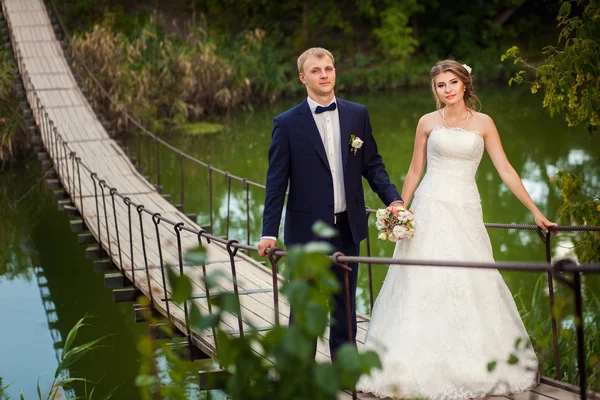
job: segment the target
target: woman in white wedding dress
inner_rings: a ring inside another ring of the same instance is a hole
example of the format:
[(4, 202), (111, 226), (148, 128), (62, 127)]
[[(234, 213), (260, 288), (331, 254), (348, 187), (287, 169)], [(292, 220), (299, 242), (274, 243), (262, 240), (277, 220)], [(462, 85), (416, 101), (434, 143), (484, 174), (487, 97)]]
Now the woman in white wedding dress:
[[(462, 399), (521, 392), (536, 386), (538, 381), (536, 357), (512, 296), (498, 270), (411, 266), (391, 266), (374, 307), (365, 345), (379, 354), (383, 367), (360, 379), (356, 389), (384, 398), (409, 398), (422, 397), (441, 400)], [(415, 237), (396, 243), (394, 258), (480, 262), (494, 262), (490, 240), (483, 222), (480, 199), (475, 180), (475, 175), (485, 147), (504, 183), (533, 214), (536, 224), (545, 231), (555, 224), (547, 220), (530, 198), (519, 177), (505, 156), (498, 133), (490, 117), (474, 110), (475, 96), (469, 67), (452, 60), (438, 62), (431, 70), (432, 88), (438, 107), (437, 111), (424, 115), (418, 123), (412, 161), (402, 189), (402, 197), (407, 205), (412, 201), (411, 207), (416, 223)], [(510, 366), (507, 361), (511, 353), (518, 358), (519, 362)], [(419, 185), (426, 161), (427, 172)], [(496, 362), (490, 373), (487, 365)]]

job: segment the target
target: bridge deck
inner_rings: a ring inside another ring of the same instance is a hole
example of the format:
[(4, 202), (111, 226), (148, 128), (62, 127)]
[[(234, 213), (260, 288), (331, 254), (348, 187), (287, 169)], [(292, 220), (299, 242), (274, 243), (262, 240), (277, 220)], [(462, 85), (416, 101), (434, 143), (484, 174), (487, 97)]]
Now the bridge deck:
[[(125, 153), (109, 135), (82, 94), (67, 62), (62, 48), (54, 33), (46, 8), (42, 0), (2, 0), (4, 13), (10, 26), (14, 49), (20, 59), (18, 63), (34, 118), (42, 133), (42, 139), (61, 181), (91, 232), (109, 254), (112, 261), (135, 285), (143, 294), (152, 299), (154, 307), (173, 322), (182, 332), (186, 332), (184, 310), (173, 302), (166, 303), (163, 298), (172, 296), (170, 285), (164, 286), (158, 242), (162, 251), (162, 266), (178, 271), (179, 255), (176, 234), (173, 226), (163, 222), (156, 225), (149, 213), (140, 213), (117, 197), (113, 207), (113, 197), (98, 184), (103, 179), (107, 186), (115, 188), (119, 194), (172, 221), (184, 222), (186, 226), (199, 230), (198, 226), (159, 194), (132, 164)], [(271, 328), (275, 320), (274, 298), (271, 270), (239, 251), (235, 257), (244, 329), (257, 328), (262, 332)], [(233, 279), (227, 250), (224, 245), (214, 242), (204, 243), (207, 253), (206, 269), (208, 273), (218, 271), (224, 272), (218, 282), (219, 290), (233, 291)], [(541, 383), (534, 391), (509, 397), (518, 400), (532, 397), (538, 399), (573, 399), (578, 395)], [(202, 282), (202, 266), (184, 265), (184, 272), (193, 282), (194, 301), (203, 311), (209, 312)], [(193, 340), (200, 349), (211, 357), (215, 357), (215, 344), (212, 334), (193, 332)], [(184, 230), (180, 233), (183, 251), (198, 246), (197, 236)], [(221, 326), (235, 336), (239, 334), (238, 319), (232, 315), (228, 315)], [(290, 305), (280, 296), (279, 301), (280, 323), (287, 324)], [(359, 320), (358, 343), (362, 347), (369, 319), (361, 316)], [(329, 359), (328, 343), (325, 339), (319, 342), (317, 357), (320, 361)], [(76, 178), (72, 152), (80, 159), (82, 168)], [(50, 134), (55, 128), (63, 139), (59, 142)], [(368, 395), (358, 394), (360, 399), (371, 399)], [(339, 398), (352, 398), (346, 393), (341, 393)]]

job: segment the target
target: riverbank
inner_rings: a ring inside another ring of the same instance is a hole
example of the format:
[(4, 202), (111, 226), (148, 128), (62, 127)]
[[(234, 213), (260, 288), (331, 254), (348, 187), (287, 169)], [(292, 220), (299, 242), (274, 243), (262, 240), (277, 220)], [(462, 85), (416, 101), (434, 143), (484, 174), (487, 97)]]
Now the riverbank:
[(18, 75), (12, 56), (4, 42), (0, 39), (0, 167), (10, 161), (22, 156), (28, 147), (28, 141), (24, 129), (24, 120), (19, 105), (19, 100), (14, 85), (15, 79)]
[[(316, 45), (327, 47), (336, 57), (338, 94), (347, 94), (399, 91), (429, 85), (429, 70), (438, 59), (453, 58), (471, 65), (477, 86), (492, 82), (507, 82), (517, 69), (511, 62), (500, 62), (500, 57), (510, 45), (519, 44), (534, 62), (544, 45), (556, 41), (553, 29), (556, 9), (547, 5), (486, 5), (476, 9), (466, 7), (462, 16), (448, 19), (438, 5), (417, 6), (408, 1), (402, 8), (360, 1), (348, 6), (331, 0), (329, 17), (294, 0), (283, 5), (250, 1), (228, 5), (226, 10), (219, 2), (196, 2), (180, 0), (168, 5), (150, 4), (134, 1), (122, 6), (108, 0), (100, 5), (77, 2), (78, 7), (70, 7), (58, 0), (58, 8), (68, 29), (74, 31), (74, 47), (92, 73), (122, 107), (155, 133), (176, 131), (188, 122), (209, 121), (216, 115), (238, 110), (251, 110), (260, 104), (276, 102), (303, 93), (305, 88), (298, 82), (295, 61), (302, 49)], [(75, 64), (93, 100), (100, 105), (106, 116), (123, 128), (127, 125), (81, 65)]]

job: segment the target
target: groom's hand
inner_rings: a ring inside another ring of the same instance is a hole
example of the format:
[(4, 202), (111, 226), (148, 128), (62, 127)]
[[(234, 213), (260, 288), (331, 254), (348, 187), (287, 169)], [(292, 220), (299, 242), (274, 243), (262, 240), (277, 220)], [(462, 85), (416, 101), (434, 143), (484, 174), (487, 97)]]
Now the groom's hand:
[(267, 254), (266, 255), (266, 250), (275, 247), (276, 243), (276, 241), (272, 239), (268, 238), (262, 238), (259, 243), (258, 245), (258, 249), (259, 255), (264, 258)]
[(400, 200), (396, 200), (389, 204), (389, 206), (396, 207), (404, 207), (404, 202)]

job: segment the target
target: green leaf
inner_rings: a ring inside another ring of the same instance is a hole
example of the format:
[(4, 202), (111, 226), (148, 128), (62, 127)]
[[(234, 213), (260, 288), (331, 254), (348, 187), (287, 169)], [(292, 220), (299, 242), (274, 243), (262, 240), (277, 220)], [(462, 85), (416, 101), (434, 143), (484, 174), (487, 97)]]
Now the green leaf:
[(487, 368), (488, 372), (490, 372), (494, 371), (497, 365), (497, 363), (496, 361), (492, 361), (487, 364)]
[(360, 354), (361, 364), (361, 369), (362, 373), (369, 373), (373, 369), (377, 368), (381, 370), (382, 366), (379, 356), (376, 352), (368, 350)]
[(54, 378), (57, 379), (64, 369), (71, 365), (77, 361), (87, 353), (93, 349), (98, 343), (106, 338), (106, 336), (97, 339), (89, 342), (79, 346), (74, 347), (68, 351), (63, 351), (61, 361), (56, 369)]
[(301, 361), (306, 362), (310, 359), (314, 358), (313, 353), (314, 346), (312, 341), (303, 334), (297, 326), (291, 326), (286, 331), (284, 335), (282, 344), (286, 352), (293, 355)]
[(317, 337), (323, 334), (327, 325), (328, 317), (328, 311), (324, 306), (314, 302), (310, 302), (307, 307), (306, 312), (305, 326), (308, 333), (312, 336)]
[(523, 340), (524, 339), (520, 337), (516, 339), (514, 347), (517, 351), (518, 349), (520, 344), (521, 344)]
[(353, 345), (349, 344), (345, 344), (338, 350), (337, 357), (335, 364), (342, 368), (340, 369), (347, 373), (359, 373), (361, 370), (360, 358), (357, 349)]
[(558, 13), (558, 18), (560, 19), (565, 18), (569, 16), (571, 11), (571, 3), (568, 1), (564, 1), (561, 6)]
[(191, 326), (195, 326), (199, 321), (202, 315), (199, 306), (195, 303), (191, 303), (191, 305), (189, 313), (189, 323)]
[(68, 334), (67, 338), (63, 347), (63, 359), (64, 357), (64, 353), (68, 352), (69, 351), (74, 340), (78, 333), (79, 329), (87, 325), (83, 323), (85, 322), (84, 321), (87, 317), (85, 316), (79, 320), (70, 330)]
[(312, 229), (313, 233), (317, 236), (321, 238), (330, 238), (334, 237), (338, 235), (338, 231), (328, 225), (324, 222), (320, 220), (318, 220), (313, 224)]
[(290, 303), (294, 306), (304, 304), (308, 300), (309, 290), (309, 286), (307, 282), (303, 281), (291, 281), (286, 283), (282, 290), (288, 299)]
[(38, 399), (41, 400), (42, 400), (42, 395), (40, 385), (40, 378), (42, 377), (38, 377), (37, 382), (37, 389)]
[(516, 355), (511, 353), (507, 361), (509, 363), (507, 364), (513, 365), (517, 364), (519, 361), (519, 359)]
[(150, 386), (156, 383), (156, 377), (149, 375), (147, 375), (141, 374), (137, 376), (135, 380), (135, 384), (137, 387), (141, 387)]
[(199, 246), (186, 252), (184, 258), (185, 262), (191, 265), (200, 266), (198, 265), (203, 265), (206, 259), (206, 251), (203, 246)]
[(220, 317), (219, 314), (207, 314), (209, 315), (202, 316), (199, 320), (195, 326), (198, 330), (202, 330), (211, 329), (217, 326), (219, 322)]
[(57, 380), (55, 383), (56, 386), (65, 387), (66, 387), (73, 382), (90, 382), (85, 379), (81, 378), (62, 378), (64, 379)]
[(235, 315), (240, 315), (240, 308), (239, 301), (237, 297), (234, 293), (230, 292), (225, 292), (220, 294), (213, 299), (215, 303), (219, 306), (221, 310), (225, 312), (229, 312)]
[(192, 295), (192, 283), (188, 276), (181, 275), (172, 268), (167, 268), (168, 278), (170, 285), (171, 283), (172, 291), (171, 298), (175, 303), (180, 304), (190, 299)]
[(331, 364), (318, 364), (315, 366), (314, 375), (316, 384), (324, 391), (334, 397), (341, 388), (341, 383), (339, 377), (336, 372), (335, 367)]
[(303, 246), (303, 249), (304, 253), (315, 253), (322, 254), (325, 259), (327, 258), (326, 255), (330, 254), (333, 250), (333, 246), (330, 244), (326, 242), (309, 242)]

